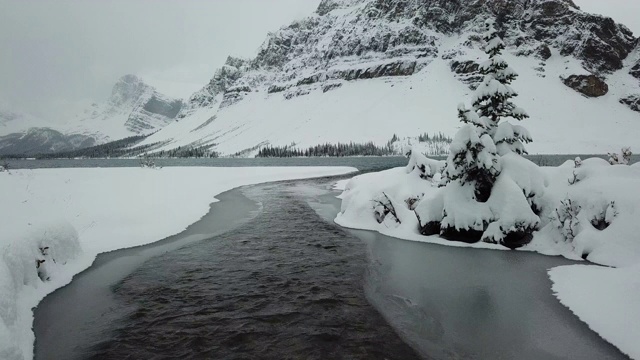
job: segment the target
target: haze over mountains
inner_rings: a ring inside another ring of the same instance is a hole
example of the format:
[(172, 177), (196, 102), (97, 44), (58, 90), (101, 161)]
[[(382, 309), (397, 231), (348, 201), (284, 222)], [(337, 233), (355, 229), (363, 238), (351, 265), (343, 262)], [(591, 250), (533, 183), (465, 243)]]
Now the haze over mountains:
[(48, 127), (46, 121), (22, 114), (18, 114), (7, 111), (0, 112), (0, 128), (10, 134), (0, 137), (0, 154), (33, 154), (68, 151), (91, 146), (136, 135), (147, 135), (164, 127), (174, 119), (182, 107), (182, 100), (174, 99), (159, 93), (153, 88), (134, 75), (125, 75), (117, 81), (108, 100), (101, 104), (93, 104), (74, 119), (70, 119), (67, 123), (54, 129)]
[[(640, 142), (634, 134), (640, 133), (640, 42), (628, 28), (606, 17), (582, 12), (571, 0), (461, 1), (431, 0), (323, 0), (315, 13), (269, 34), (254, 59), (243, 59), (230, 57), (207, 84), (183, 103), (159, 93), (134, 76), (124, 76), (115, 86), (111, 98), (104, 104), (95, 106), (59, 130), (61, 139), (70, 136), (75, 138), (57, 141), (48, 150), (70, 149), (139, 134), (153, 134), (139, 144), (152, 153), (188, 148), (214, 151), (222, 155), (254, 155), (261, 147), (294, 145), (303, 148), (324, 143), (373, 141), (382, 146), (394, 135), (413, 136), (426, 132), (452, 135), (458, 126), (457, 105), (469, 101), (469, 94), (479, 80), (478, 65), (485, 57), (479, 35), (485, 18), (496, 17), (508, 48), (504, 57), (520, 75), (513, 87), (521, 94), (515, 101), (532, 116), (525, 122), (535, 140), (527, 147), (531, 153), (603, 153), (625, 146), (638, 147)], [(18, 135), (0, 137), (0, 153), (33, 153), (38, 137), (25, 131), (34, 124), (47, 123), (28, 118)], [(15, 115), (4, 116), (0, 120), (0, 134), (15, 132)], [(59, 136), (48, 130), (41, 130), (48, 141)], [(20, 143), (29, 138), (29, 147)]]

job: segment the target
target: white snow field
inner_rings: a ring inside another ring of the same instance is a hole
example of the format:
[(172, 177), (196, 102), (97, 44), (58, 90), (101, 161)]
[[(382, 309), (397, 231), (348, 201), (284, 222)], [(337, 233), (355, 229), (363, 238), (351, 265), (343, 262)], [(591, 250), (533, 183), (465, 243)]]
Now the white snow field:
[[(539, 231), (535, 232), (532, 242), (519, 250), (537, 252), (548, 255), (559, 255), (576, 260), (586, 259), (591, 262), (616, 268), (575, 265), (551, 270), (550, 275), (554, 283), (553, 289), (560, 301), (608, 341), (633, 358), (640, 359), (640, 286), (640, 164), (629, 165), (611, 165), (603, 159), (586, 159), (577, 167), (572, 160), (558, 167), (538, 167), (524, 158), (514, 162), (514, 155), (510, 160), (505, 156), (500, 159), (503, 171), (520, 187), (536, 194), (541, 206)], [(505, 246), (482, 242), (471, 244), (449, 241), (436, 236), (424, 236), (420, 234), (416, 212), (423, 220), (429, 216), (428, 209), (442, 206), (427, 206), (436, 202), (457, 200), (442, 197), (443, 189), (438, 187), (440, 174), (435, 174), (434, 179), (423, 179), (425, 173), (415, 166), (416, 160), (412, 160), (407, 168), (399, 168), (356, 176), (347, 183), (340, 182), (335, 188), (343, 188), (341, 211), (334, 221), (344, 227), (376, 231), (395, 238), (454, 246), (464, 246), (507, 250)], [(516, 209), (509, 199), (504, 199), (500, 206), (493, 207), (494, 198), (504, 198), (493, 193), (487, 203), (480, 203), (471, 211), (456, 211), (456, 224), (460, 222), (462, 227), (473, 223), (479, 217), (497, 219), (498, 213), (502, 222), (526, 216), (513, 210), (505, 217), (506, 209)], [(374, 211), (381, 211), (375, 200), (386, 200), (385, 195), (394, 207), (401, 224), (389, 213), (379, 224)], [(438, 162), (422, 159), (416, 162), (424, 163), (427, 169), (437, 168)], [(418, 199), (418, 203), (410, 204), (409, 199)], [(502, 224), (506, 229), (510, 224)]]
[(141, 168), (97, 168), (18, 170), (0, 173), (0, 188), (2, 192), (0, 205), (0, 360), (32, 359), (33, 355), (32, 309), (46, 295), (70, 282), (73, 276), (90, 266), (99, 253), (152, 243), (180, 232), (206, 214), (210, 204), (217, 201), (214, 196), (236, 187), (258, 183), (346, 174), (358, 170), (347, 167), (277, 167), (223, 168), (170, 167), (161, 169)]

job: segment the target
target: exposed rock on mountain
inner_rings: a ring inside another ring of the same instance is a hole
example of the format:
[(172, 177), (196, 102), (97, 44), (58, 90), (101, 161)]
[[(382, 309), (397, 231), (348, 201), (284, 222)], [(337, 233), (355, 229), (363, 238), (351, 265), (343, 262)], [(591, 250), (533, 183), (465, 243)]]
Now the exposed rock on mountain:
[(629, 73), (636, 78), (640, 80), (640, 59), (631, 69)]
[(581, 93), (586, 96), (591, 97), (598, 97), (606, 95), (609, 90), (608, 86), (604, 81), (598, 77), (594, 75), (572, 75), (564, 79), (562, 79), (564, 84), (569, 87)]
[(620, 98), (620, 103), (628, 106), (631, 110), (635, 111), (640, 112), (640, 95), (630, 95), (621, 99)]
[(451, 70), (455, 73), (457, 78), (465, 84), (469, 85), (470, 89), (475, 90), (481, 82), (483, 78), (479, 71), (479, 64), (474, 61), (470, 60), (464, 61), (459, 61), (455, 60), (450, 63)]

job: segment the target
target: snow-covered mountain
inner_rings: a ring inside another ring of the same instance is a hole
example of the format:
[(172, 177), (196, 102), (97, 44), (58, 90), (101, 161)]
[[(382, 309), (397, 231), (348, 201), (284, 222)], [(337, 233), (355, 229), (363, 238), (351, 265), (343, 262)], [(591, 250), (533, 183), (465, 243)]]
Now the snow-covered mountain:
[(114, 86), (110, 98), (103, 104), (94, 104), (82, 114), (78, 115), (78, 119), (73, 121), (67, 129), (68, 132), (89, 135), (95, 138), (101, 143), (110, 140), (115, 140), (134, 135), (147, 134), (158, 130), (170, 123), (176, 116), (182, 107), (182, 100), (174, 99), (159, 93), (155, 88), (147, 84), (141, 79), (134, 75), (125, 75), (118, 80)]
[(264, 145), (282, 146), (294, 143), (301, 148), (327, 142), (372, 141), (383, 145), (395, 134), (402, 136), (441, 132), (452, 136), (459, 123), (456, 117), (458, 104), (467, 101), (478, 80), (478, 63), (486, 60), (480, 35), (486, 18), (496, 18), (508, 48), (505, 58), (521, 75), (513, 86), (521, 94), (515, 101), (532, 116), (525, 123), (536, 141), (527, 148), (533, 153), (602, 153), (625, 145), (640, 148), (640, 70), (640, 43), (627, 28), (606, 17), (583, 12), (570, 0), (323, 0), (314, 14), (270, 34), (253, 59), (229, 58), (206, 86), (192, 96), (173, 122), (144, 141), (143, 145), (157, 144), (155, 151), (170, 150), (180, 147), (206, 147), (223, 154), (251, 154)]
[(172, 122), (182, 107), (182, 100), (170, 98), (158, 92), (135, 75), (125, 75), (117, 81), (108, 100), (103, 104), (93, 104), (82, 113), (62, 124), (51, 125), (44, 120), (27, 115), (9, 111), (0, 111), (0, 154), (30, 154), (67, 151), (103, 143), (136, 135), (146, 135), (158, 130)]
[(54, 129), (43, 127), (32, 127), (22, 132), (12, 133), (5, 136), (0, 136), (0, 155), (27, 155), (49, 153), (61, 152), (90, 147), (96, 144), (95, 139), (86, 135), (76, 134), (64, 134)]

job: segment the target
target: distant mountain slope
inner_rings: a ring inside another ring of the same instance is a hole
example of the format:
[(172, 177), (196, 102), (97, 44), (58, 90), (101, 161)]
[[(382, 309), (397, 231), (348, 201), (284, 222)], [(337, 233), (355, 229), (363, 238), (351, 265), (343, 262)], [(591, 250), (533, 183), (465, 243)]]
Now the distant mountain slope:
[(95, 138), (101, 143), (134, 135), (148, 134), (165, 126), (174, 119), (182, 107), (182, 100), (170, 98), (158, 92), (135, 75), (125, 75), (117, 81), (107, 102), (101, 105), (95, 104), (81, 118), (77, 124), (73, 123), (67, 128), (67, 132), (88, 135)]
[(30, 128), (22, 133), (14, 133), (4, 136), (0, 136), (0, 155), (22, 155), (26, 156), (38, 154), (67, 151), (92, 146), (96, 143), (93, 138), (83, 135), (78, 134), (74, 135), (66, 135), (49, 128)]
[(182, 100), (171, 98), (159, 93), (153, 88), (134, 75), (125, 75), (117, 81), (107, 102), (103, 104), (94, 104), (82, 114), (64, 124), (49, 124), (44, 120), (27, 115), (8, 111), (0, 111), (0, 155), (16, 154), (31, 155), (39, 153), (48, 153), (70, 151), (136, 135), (147, 135), (162, 128), (174, 120), (182, 107)]
[(640, 57), (639, 42), (627, 28), (608, 18), (583, 12), (570, 0), (323, 0), (314, 15), (269, 34), (254, 60), (230, 58), (205, 87), (193, 95), (172, 123), (144, 141), (145, 146), (158, 142), (155, 152), (180, 147), (208, 147), (222, 154), (255, 153), (260, 146), (296, 144), (305, 147), (327, 142), (372, 141), (382, 145), (395, 133), (405, 136), (426, 132), (452, 134), (457, 126), (457, 104), (466, 100), (478, 80), (477, 65), (485, 57), (479, 35), (485, 18), (496, 18), (508, 47), (505, 59), (522, 75), (513, 85), (521, 96), (515, 101), (532, 115), (526, 124), (536, 140), (529, 148), (531, 152), (605, 152), (624, 145), (640, 148), (640, 115), (631, 104), (640, 96)]

